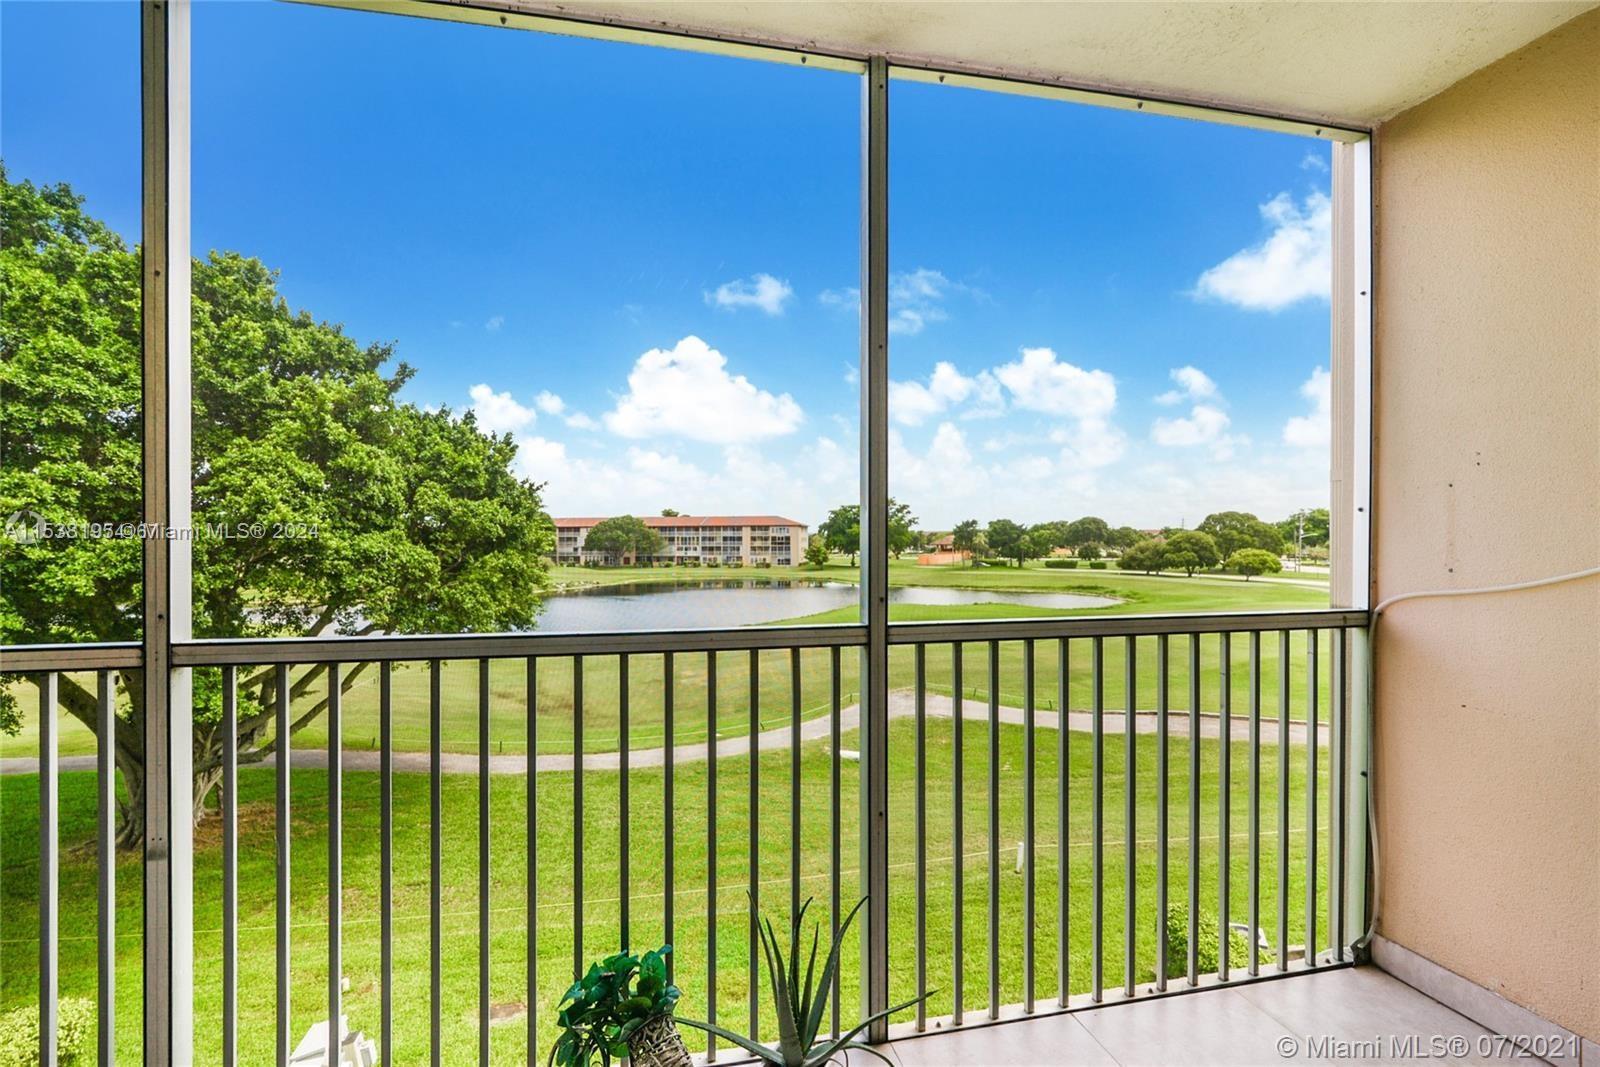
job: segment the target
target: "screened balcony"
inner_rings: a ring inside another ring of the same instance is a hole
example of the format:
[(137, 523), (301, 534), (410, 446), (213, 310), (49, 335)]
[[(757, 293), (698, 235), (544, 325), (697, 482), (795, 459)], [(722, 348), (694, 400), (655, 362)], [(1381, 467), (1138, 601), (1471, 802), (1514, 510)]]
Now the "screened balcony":
[[(594, 5), (552, 13), (519, 4), (333, 4), (480, 28), (615, 40), (814, 68), (859, 89), (859, 313), (857, 538), (847, 622), (475, 633), (327, 623), (308, 636), (196, 637), (197, 570), (187, 536), (138, 536), (138, 640), (6, 644), (0, 664), (31, 754), (9, 756), (4, 940), (38, 967), (3, 982), (6, 1012), (25, 1008), (44, 1064), (76, 1034), (98, 1063), (544, 1062), (563, 991), (606, 953), (667, 945), (679, 1013), (774, 1043), (779, 1034), (753, 914), (817, 921), (824, 943), (852, 917), (822, 1030), (851, 1033), (901, 1064), (1264, 1063), (1301, 1059), (1598, 1062), (1596, 822), (1575, 798), (1595, 795), (1600, 503), (1576, 487), (1600, 481), (1600, 324), (1583, 297), (1600, 279), (1599, 117), (1595, 76), (1600, 22), (1586, 3), (1502, 11), (1370, 12), (1380, 30), (1350, 29), (1313, 6), (1218, 12), (1085, 6), (927, 9), (924, 28), (873, 5)], [(1329, 569), (1321, 603), (1259, 610), (1184, 609), (913, 621), (890, 610), (906, 569), (895, 542), (891, 347), (910, 327), (889, 264), (894, 85), (952, 87), (1306, 138), (1329, 158)], [(194, 467), (190, 217), (192, 50), (188, 4), (141, 6), (140, 502), (150, 530), (189, 530), (193, 496), (216, 472)], [(742, 1049), (684, 1025), (696, 1062), (743, 1062)], [(1510, 335), (1532, 337), (1540, 365), (1507, 373)], [(1560, 530), (1558, 553), (1531, 531), (1527, 513)]]

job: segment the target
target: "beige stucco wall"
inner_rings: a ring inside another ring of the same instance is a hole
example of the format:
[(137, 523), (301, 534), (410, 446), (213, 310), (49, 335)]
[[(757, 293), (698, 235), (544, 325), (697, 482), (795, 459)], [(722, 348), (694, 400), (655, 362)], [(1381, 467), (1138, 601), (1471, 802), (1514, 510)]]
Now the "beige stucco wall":
[[(1375, 543), (1377, 598), (1411, 590), (1501, 583), (1600, 565), (1600, 12), (1590, 12), (1380, 127), (1377, 148)], [(1379, 631), (1376, 740), (1382, 869), (1381, 929), (1385, 936), (1571, 1030), (1600, 1042), (1600, 580), (1503, 596), (1401, 604), (1386, 615)]]

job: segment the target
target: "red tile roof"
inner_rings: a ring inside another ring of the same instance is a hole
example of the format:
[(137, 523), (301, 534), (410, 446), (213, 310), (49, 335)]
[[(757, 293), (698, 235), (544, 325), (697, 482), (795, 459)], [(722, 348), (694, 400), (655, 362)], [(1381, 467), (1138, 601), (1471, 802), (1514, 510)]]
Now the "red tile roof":
[[(647, 526), (659, 528), (693, 528), (716, 527), (770, 526), (805, 527), (800, 521), (772, 515), (733, 516), (685, 516), (641, 516), (640, 518)], [(557, 517), (552, 520), (556, 528), (592, 528), (607, 517)]]

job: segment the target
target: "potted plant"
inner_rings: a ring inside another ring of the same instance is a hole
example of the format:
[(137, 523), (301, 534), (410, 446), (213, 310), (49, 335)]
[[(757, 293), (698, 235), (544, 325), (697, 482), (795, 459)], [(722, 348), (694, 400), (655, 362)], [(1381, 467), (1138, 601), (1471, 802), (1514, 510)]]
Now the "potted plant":
[(665, 958), (672, 946), (664, 946), (639, 957), (629, 952), (620, 952), (591, 965), (587, 973), (566, 991), (558, 1008), (559, 1035), (546, 1062), (563, 1067), (590, 1067), (594, 1062), (608, 1066), (614, 1058), (628, 1057), (635, 1067), (689, 1067), (691, 1060), (674, 1022), (673, 1014), (680, 990), (668, 982)]
[(824, 1011), (838, 965), (840, 947), (853, 918), (867, 900), (863, 897), (849, 913), (835, 936), (820, 976), (813, 983), (821, 923), (813, 925), (813, 937), (803, 979), (799, 971), (802, 920), (811, 902), (809, 898), (792, 921), (787, 956), (777, 939), (771, 922), (756, 911), (753, 899), (751, 904), (766, 961), (778, 1025), (779, 1042), (775, 1047), (761, 1043), (755, 1035), (744, 1036), (712, 1024), (684, 1018), (680, 1021), (733, 1042), (762, 1061), (777, 1067), (823, 1067), (842, 1051), (860, 1050), (891, 1063), (885, 1056), (856, 1037), (872, 1023), (918, 1003), (930, 993), (871, 1016), (837, 1038), (819, 1038)]

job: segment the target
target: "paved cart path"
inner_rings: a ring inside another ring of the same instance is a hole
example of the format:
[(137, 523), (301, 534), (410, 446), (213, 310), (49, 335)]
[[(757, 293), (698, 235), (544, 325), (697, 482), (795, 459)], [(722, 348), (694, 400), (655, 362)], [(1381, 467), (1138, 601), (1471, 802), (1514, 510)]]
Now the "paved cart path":
[[(378, 771), (381, 757), (378, 751), (364, 749), (344, 751), (341, 765), (348, 771)], [(478, 773), (479, 755), (472, 753), (449, 752), (441, 754), (441, 771), (453, 774)], [(401, 773), (428, 773), (431, 764), (428, 752), (394, 752), (392, 769)], [(489, 771), (495, 774), (527, 774), (528, 762), (525, 754), (490, 754)], [(785, 725), (756, 734), (759, 751), (787, 750), (792, 742), (792, 726)], [(802, 721), (799, 732), (802, 743), (827, 739), (831, 733), (831, 716), (825, 714)], [(664, 746), (630, 750), (629, 768), (658, 768), (666, 763)], [(575, 763), (572, 753), (540, 754), (535, 760), (535, 772), (571, 772)], [(751, 736), (742, 734), (716, 741), (718, 759), (748, 757)], [(325, 749), (293, 750), (292, 766), (305, 769), (325, 769), (329, 760)], [(620, 752), (587, 752), (583, 758), (584, 770), (620, 770)], [(909, 718), (915, 714), (914, 695), (907, 690), (890, 693), (889, 718)], [(706, 760), (708, 744), (697, 742), (673, 746), (675, 765)], [(0, 773), (38, 773), (39, 761), (33, 757), (0, 758)], [(951, 719), (953, 700), (946, 695), (928, 694), (925, 709), (930, 718)], [(969, 697), (963, 703), (963, 720), (987, 723), (989, 710), (986, 699)], [(1263, 709), (1260, 731), (1262, 744), (1275, 744), (1279, 738), (1276, 710)], [(1087, 711), (1070, 711), (1066, 717), (1069, 731), (1091, 732), (1094, 715)], [(1187, 711), (1172, 711), (1169, 716), (1169, 735), (1174, 738), (1188, 737), (1189, 719)], [(95, 756), (61, 756), (59, 766), (62, 771), (94, 770)], [(1208, 740), (1221, 737), (1220, 716), (1207, 712), (1200, 716), (1200, 736)], [(1122, 734), (1125, 730), (1125, 713), (1107, 710), (1102, 716), (1105, 734)], [(1141, 710), (1135, 714), (1135, 733), (1153, 735), (1156, 731), (1156, 712)], [(859, 724), (859, 704), (840, 709), (840, 732), (855, 730)], [(1024, 709), (1002, 705), (997, 711), (1001, 724), (1024, 725)], [(1230, 726), (1234, 741), (1249, 740), (1248, 717), (1235, 712)], [(1058, 712), (1039, 710), (1034, 714), (1037, 729), (1056, 730), (1060, 722)], [(1293, 745), (1306, 743), (1307, 724), (1291, 721), (1288, 738)], [(1318, 724), (1318, 744), (1327, 745), (1330, 736), (1327, 723)], [(273, 767), (276, 761), (270, 756), (250, 766)]]

